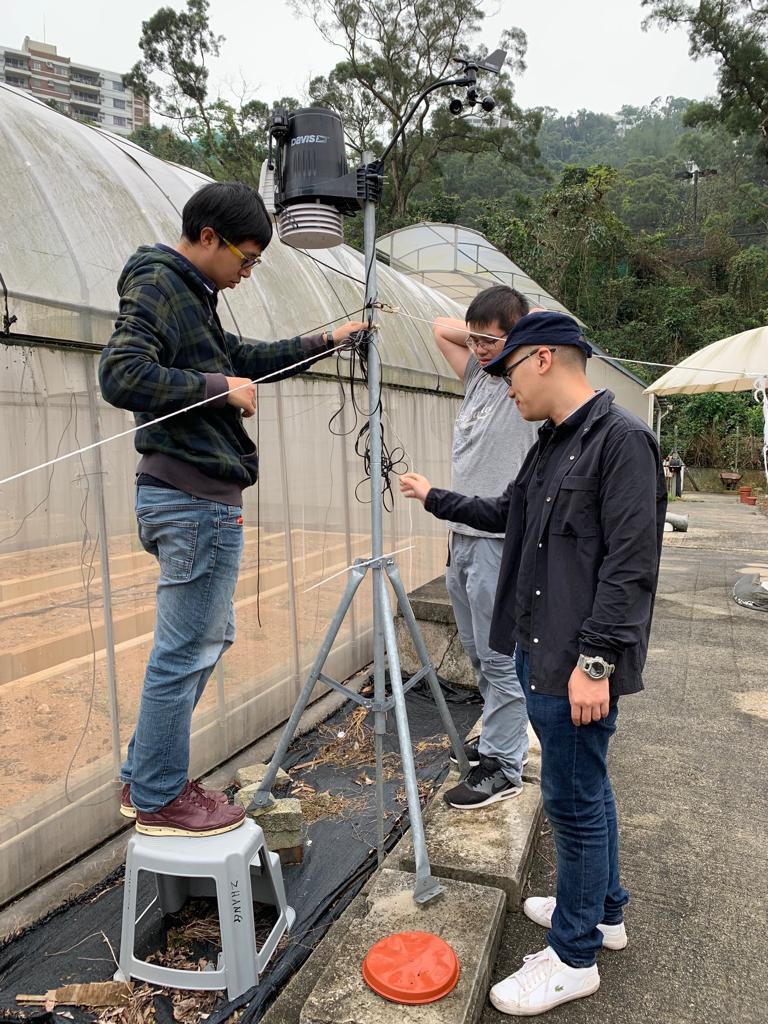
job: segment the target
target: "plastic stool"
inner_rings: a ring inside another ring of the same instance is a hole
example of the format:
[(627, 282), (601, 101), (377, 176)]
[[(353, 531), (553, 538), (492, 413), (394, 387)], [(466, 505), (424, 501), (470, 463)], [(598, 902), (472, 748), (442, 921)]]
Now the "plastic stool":
[[(114, 978), (120, 980), (138, 979), (169, 987), (188, 989), (226, 989), (229, 998), (233, 999), (257, 984), (281, 937), (293, 924), (296, 912), (287, 905), (278, 854), (268, 851), (262, 829), (248, 817), (241, 827), (221, 835), (201, 838), (151, 836), (135, 833), (129, 841), (126, 862), (119, 969)], [(168, 968), (136, 958), (134, 949), (136, 923), (149, 907), (136, 919), (136, 905), (140, 870), (154, 875), (157, 886), (157, 899), (162, 915), (180, 910), (189, 897), (213, 896), (217, 897), (222, 947), (215, 970), (185, 970)], [(260, 950), (256, 946), (253, 900), (275, 906), (279, 913), (278, 920)]]

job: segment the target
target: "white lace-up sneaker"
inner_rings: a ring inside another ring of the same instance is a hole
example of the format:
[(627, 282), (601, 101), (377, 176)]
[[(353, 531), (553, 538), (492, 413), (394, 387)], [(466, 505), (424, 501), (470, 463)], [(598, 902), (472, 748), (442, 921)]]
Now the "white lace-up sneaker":
[[(523, 911), (528, 918), (543, 927), (547, 928), (551, 927), (551, 922), (556, 904), (556, 897), (530, 897), (523, 903)], [(607, 949), (616, 950), (624, 949), (628, 943), (628, 939), (624, 922), (613, 925), (601, 923), (597, 926), (603, 935), (603, 947)]]
[(490, 1001), (497, 1010), (510, 1015), (527, 1016), (543, 1013), (563, 1003), (593, 994), (599, 988), (600, 980), (596, 964), (585, 968), (573, 968), (563, 962), (550, 946), (538, 953), (525, 956), (523, 966), (515, 973), (493, 986), (490, 991)]

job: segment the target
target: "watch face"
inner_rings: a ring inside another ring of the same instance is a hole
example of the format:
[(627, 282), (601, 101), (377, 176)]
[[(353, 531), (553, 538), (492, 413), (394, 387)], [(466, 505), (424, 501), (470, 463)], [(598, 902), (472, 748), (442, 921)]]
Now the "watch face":
[(597, 665), (593, 663), (590, 667), (588, 674), (592, 678), (596, 680), (602, 679), (605, 675), (605, 671), (603, 666)]

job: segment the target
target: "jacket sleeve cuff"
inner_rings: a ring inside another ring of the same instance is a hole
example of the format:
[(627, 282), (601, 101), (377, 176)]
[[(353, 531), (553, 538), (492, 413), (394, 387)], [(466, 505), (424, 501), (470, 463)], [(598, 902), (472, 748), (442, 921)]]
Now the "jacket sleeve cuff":
[(579, 647), (579, 654), (588, 657), (600, 657), (610, 664), (615, 665), (618, 658), (618, 653), (613, 649), (587, 644), (580, 642)]
[(227, 403), (228, 388), (226, 376), (221, 373), (204, 373), (206, 388), (205, 399), (215, 399), (208, 404), (214, 408), (219, 408), (224, 407)]
[(319, 334), (308, 335), (301, 338), (301, 342), (303, 350), (306, 356), (321, 356), (326, 353), (335, 346), (333, 341), (327, 342), (325, 333)]
[(427, 494), (424, 504), (425, 510), (439, 517), (439, 502), (440, 494), (445, 492), (439, 488), (432, 487)]

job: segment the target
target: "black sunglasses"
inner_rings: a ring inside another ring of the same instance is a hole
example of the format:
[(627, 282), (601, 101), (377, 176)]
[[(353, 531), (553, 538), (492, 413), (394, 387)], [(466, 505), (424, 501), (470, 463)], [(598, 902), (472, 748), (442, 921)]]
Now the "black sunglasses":
[[(502, 378), (508, 387), (512, 387), (512, 373), (519, 365), (536, 354), (541, 351), (542, 345), (537, 348), (526, 355), (509, 365), (501, 375)], [(553, 353), (558, 350), (554, 347), (546, 347), (549, 352)]]

